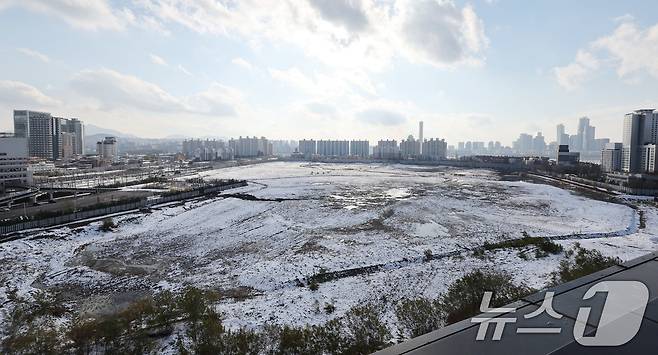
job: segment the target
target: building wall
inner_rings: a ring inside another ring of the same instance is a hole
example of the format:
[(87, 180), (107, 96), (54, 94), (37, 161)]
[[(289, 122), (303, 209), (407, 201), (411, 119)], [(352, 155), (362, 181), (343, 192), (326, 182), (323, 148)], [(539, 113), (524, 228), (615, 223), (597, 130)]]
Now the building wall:
[(317, 154), (321, 156), (326, 156), (345, 157), (349, 156), (349, 141), (345, 140), (318, 140), (317, 143)]
[(27, 186), (32, 184), (32, 174), (28, 167), (28, 142), (27, 138), (21, 137), (0, 137), (0, 190), (4, 190), (5, 186)]
[(102, 141), (97, 142), (97, 154), (99, 158), (105, 161), (116, 161), (118, 158), (118, 143), (116, 137), (107, 137)]
[(441, 160), (446, 159), (447, 155), (447, 144), (446, 140), (433, 138), (422, 143), (422, 158), (428, 160)]
[(353, 156), (365, 158), (370, 156), (370, 150), (369, 141), (365, 140), (354, 140), (350, 142), (350, 155)]
[(601, 163), (601, 167), (603, 171), (608, 172), (617, 172), (622, 170), (622, 151), (623, 147), (621, 143), (608, 143), (602, 151)]

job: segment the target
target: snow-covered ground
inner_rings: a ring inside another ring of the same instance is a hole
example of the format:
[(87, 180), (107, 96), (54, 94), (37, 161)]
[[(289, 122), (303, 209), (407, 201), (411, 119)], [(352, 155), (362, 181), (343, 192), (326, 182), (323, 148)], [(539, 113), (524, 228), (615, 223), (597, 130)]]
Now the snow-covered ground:
[[(0, 305), (6, 304), (8, 290), (17, 289), (25, 297), (39, 288), (54, 292), (86, 312), (107, 312), (154, 290), (177, 289), (190, 285), (219, 290), (228, 296), (218, 305), (228, 324), (254, 326), (269, 322), (296, 324), (320, 323), (356, 305), (383, 298), (390, 304), (404, 297), (434, 297), (463, 274), (476, 268), (498, 268), (511, 271), (515, 278), (537, 288), (544, 286), (562, 256), (523, 260), (516, 250), (497, 250), (477, 259), (469, 250), (486, 242), (520, 237), (524, 231), (533, 236), (598, 236), (592, 239), (567, 239), (558, 241), (566, 247), (579, 240), (583, 246), (628, 259), (654, 251), (658, 242), (658, 210), (638, 201), (646, 219), (646, 227), (640, 230), (638, 212), (626, 205), (593, 200), (556, 187), (517, 181), (503, 181), (492, 171), (371, 164), (315, 164), (278, 162), (202, 172), (204, 178), (233, 178), (250, 180), (249, 186), (227, 192), (251, 194), (257, 199), (221, 198), (194, 201), (144, 214), (117, 217), (118, 228), (112, 232), (99, 232), (99, 222), (73, 230), (65, 228), (34, 234), (31, 238), (0, 244)], [(298, 284), (312, 274), (355, 268), (379, 264), (382, 270), (321, 283), (317, 292)], [(460, 250), (460, 254), (422, 263), (423, 252), (429, 249), (435, 256)], [(321, 309), (330, 302), (337, 310), (328, 316)], [(10, 305), (0, 308), (0, 316), (6, 315)]]

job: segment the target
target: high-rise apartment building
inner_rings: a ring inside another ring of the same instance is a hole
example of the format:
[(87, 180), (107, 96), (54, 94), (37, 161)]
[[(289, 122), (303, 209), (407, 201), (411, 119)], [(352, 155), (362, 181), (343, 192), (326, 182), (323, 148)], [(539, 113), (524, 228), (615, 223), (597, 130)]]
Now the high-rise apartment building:
[(196, 139), (183, 140), (183, 153), (187, 159), (203, 161), (226, 160), (233, 159), (233, 151), (227, 146), (225, 142), (221, 140), (209, 139), (204, 140)]
[(317, 154), (321, 156), (345, 157), (349, 156), (349, 149), (350, 143), (346, 140), (318, 140), (317, 143)]
[(102, 141), (97, 142), (97, 147), (96, 152), (99, 158), (104, 161), (108, 162), (112, 162), (118, 160), (118, 143), (116, 137), (104, 137), (106, 138)]
[(369, 141), (365, 140), (352, 140), (350, 143), (350, 155), (353, 156), (358, 157), (365, 158), (369, 157), (370, 153), (370, 150)]
[(447, 155), (447, 144), (445, 140), (441, 139), (436, 139), (432, 138), (428, 140), (425, 140), (422, 144), (422, 159), (427, 160), (441, 160), (446, 159)]
[(317, 144), (315, 140), (311, 139), (303, 139), (298, 142), (298, 151), (307, 158), (312, 156), (316, 154), (317, 152)]
[(272, 144), (264, 137), (259, 138), (255, 137), (240, 137), (237, 139), (233, 139), (229, 140), (229, 146), (233, 151), (236, 158), (243, 158), (265, 156), (272, 156)]
[(418, 141), (420, 145), (420, 149), (419, 154), (423, 153), (422, 152), (422, 144), (424, 140), (423, 125), (424, 125), (423, 121), (420, 121), (419, 124), (419, 137)]
[(414, 159), (420, 156), (421, 152), (421, 144), (420, 140), (415, 140), (413, 136), (409, 135), (407, 139), (401, 141), (399, 146), (400, 154), (403, 159)]
[(380, 140), (374, 148), (373, 155), (376, 159), (380, 159), (395, 160), (400, 158), (400, 153), (398, 145), (396, 140)]

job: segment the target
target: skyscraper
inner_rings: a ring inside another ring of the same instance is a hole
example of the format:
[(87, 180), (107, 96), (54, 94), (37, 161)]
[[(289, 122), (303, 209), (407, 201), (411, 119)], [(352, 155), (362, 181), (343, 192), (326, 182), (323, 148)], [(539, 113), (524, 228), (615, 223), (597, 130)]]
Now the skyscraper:
[(84, 155), (84, 126), (83, 122), (76, 118), (66, 119), (63, 123), (62, 132), (72, 133), (73, 145), (73, 155)]
[(14, 134), (18, 137), (28, 138), (28, 152), (30, 157), (37, 157), (52, 160), (56, 159), (56, 155), (52, 149), (56, 146), (58, 141), (54, 140), (55, 132), (55, 121), (50, 113), (25, 110), (14, 110)]
[[(84, 154), (84, 127), (82, 121), (75, 119), (68, 119), (60, 117), (53, 117), (50, 113), (25, 110), (14, 110), (14, 132), (17, 137), (23, 137), (28, 139), (28, 146), (29, 156), (53, 160), (61, 159), (64, 155), (70, 156)], [(63, 146), (65, 139), (68, 147)], [(68, 145), (72, 145), (70, 151)], [(67, 150), (65, 155), (64, 148)]]
[(642, 159), (643, 155), (647, 158), (652, 154), (643, 154), (646, 145), (650, 153), (653, 145), (658, 144), (658, 111), (651, 109), (642, 109), (626, 114), (624, 118), (622, 148), (622, 170), (625, 172), (641, 172), (643, 166), (655, 165), (649, 164)]
[(556, 136), (556, 141), (558, 144), (559, 145), (563, 144), (567, 144), (567, 142), (563, 142), (563, 137), (565, 134), (565, 128), (564, 124), (559, 124), (557, 125)]

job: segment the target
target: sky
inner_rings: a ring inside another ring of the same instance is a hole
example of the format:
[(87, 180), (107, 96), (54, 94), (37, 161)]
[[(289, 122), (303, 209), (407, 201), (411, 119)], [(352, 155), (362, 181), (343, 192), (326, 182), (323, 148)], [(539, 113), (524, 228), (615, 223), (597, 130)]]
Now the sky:
[(78, 117), (87, 123), (143, 137), (210, 137), (265, 136), (272, 139), (401, 139), (417, 132), (418, 121), (424, 121), (425, 138), (444, 138), (449, 142), (498, 140), (508, 146), (520, 134), (542, 132), (549, 142), (555, 139), (555, 124), (565, 123), (568, 133), (575, 134), (578, 117), (589, 116), (599, 136), (620, 140), (623, 114), (641, 108), (658, 108), (658, 2), (652, 1), (383, 0), (0, 0), (0, 131), (12, 131), (13, 109), (41, 110), (65, 117)]

